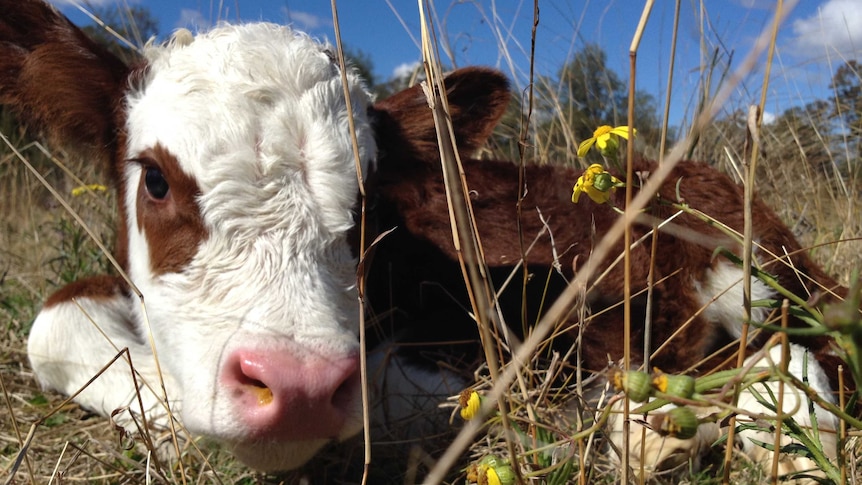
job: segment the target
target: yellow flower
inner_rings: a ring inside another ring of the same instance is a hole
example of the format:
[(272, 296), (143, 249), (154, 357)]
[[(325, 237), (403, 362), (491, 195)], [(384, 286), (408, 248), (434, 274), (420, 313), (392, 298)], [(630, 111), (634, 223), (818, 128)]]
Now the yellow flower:
[(480, 474), (479, 484), (482, 485), (486, 484), (489, 485), (501, 485), (501, 481), (494, 467), (487, 467), (485, 471), (484, 480), (481, 478), (483, 478)]
[(91, 184), (89, 185), (81, 186), (73, 188), (71, 192), (71, 195), (76, 197), (81, 195), (88, 191), (101, 192), (106, 192), (108, 188), (104, 185), (100, 184)]
[(624, 183), (609, 173), (599, 164), (592, 164), (578, 180), (573, 189), (572, 202), (578, 203), (581, 193), (585, 193), (595, 202), (599, 204), (606, 203), (616, 188), (624, 186)]
[(661, 392), (666, 392), (668, 387), (668, 375), (656, 368), (654, 368), (653, 378), (652, 383), (655, 388)]
[[(592, 137), (583, 141), (579, 146), (577, 153), (579, 157), (584, 157), (595, 143), (603, 154), (609, 149), (615, 151), (618, 145), (615, 137), (621, 137), (628, 140), (629, 136), (629, 126), (624, 126), (612, 127), (608, 125), (602, 125), (595, 130)], [(636, 130), (632, 128), (632, 134), (636, 136)]]
[(478, 414), (481, 404), (481, 398), (477, 391), (467, 389), (462, 391), (459, 397), (459, 404), (461, 407), (460, 414), (463, 419), (468, 420), (473, 419)]

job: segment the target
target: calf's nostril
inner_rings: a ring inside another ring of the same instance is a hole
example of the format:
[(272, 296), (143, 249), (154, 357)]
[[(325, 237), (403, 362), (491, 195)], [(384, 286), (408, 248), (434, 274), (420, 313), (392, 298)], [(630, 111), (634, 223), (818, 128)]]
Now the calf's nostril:
[(335, 409), (347, 409), (350, 405), (352, 401), (355, 389), (359, 381), (358, 371), (348, 376), (333, 393), (331, 399), (331, 403)]
[(257, 365), (245, 360), (238, 370), (237, 380), (243, 390), (257, 400), (257, 404), (261, 406), (265, 406), (272, 403), (274, 399), (273, 391), (269, 386), (262, 381), (249, 375), (259, 369)]
[(254, 382), (246, 385), (247, 390), (256, 397), (259, 405), (263, 406), (271, 404), (273, 400), (273, 393), (271, 389), (258, 381)]

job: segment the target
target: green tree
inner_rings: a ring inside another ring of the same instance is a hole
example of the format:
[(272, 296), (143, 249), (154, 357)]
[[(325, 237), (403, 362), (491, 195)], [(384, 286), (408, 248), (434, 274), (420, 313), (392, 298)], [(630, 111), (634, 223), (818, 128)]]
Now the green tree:
[(344, 47), (344, 53), (345, 59), (348, 64), (354, 67), (365, 82), (368, 89), (374, 91), (375, 87), (377, 84), (376, 76), (374, 74), (374, 65), (371, 56), (362, 50), (354, 50), (349, 47)]
[(127, 63), (132, 62), (139, 58), (136, 47), (142, 46), (151, 38), (158, 34), (158, 21), (146, 7), (138, 6), (113, 6), (93, 9), (93, 13), (104, 25), (93, 24), (82, 27), (83, 31), (94, 40), (104, 46), (111, 52)]
[[(537, 138), (541, 158), (550, 161), (565, 159), (571, 160), (579, 142), (590, 137), (599, 125), (627, 125), (628, 86), (624, 80), (607, 66), (607, 55), (598, 44), (586, 44), (573, 58), (562, 67), (555, 78), (541, 78), (537, 82), (540, 102), (537, 109), (542, 120), (538, 129)], [(645, 91), (635, 91), (634, 127), (638, 130), (640, 149), (658, 144), (660, 133), (656, 99)], [(562, 148), (567, 153), (558, 153)]]
[(862, 135), (862, 64), (855, 60), (849, 60), (838, 69), (832, 79), (831, 87), (834, 92), (833, 102), (835, 119), (839, 121), (842, 134), (845, 135), (855, 155), (855, 159), (859, 160), (862, 155), (862, 144), (859, 140)]
[(384, 99), (389, 96), (409, 87), (418, 80), (411, 75), (403, 76), (393, 76), (385, 81), (381, 81), (374, 73), (374, 65), (372, 57), (362, 50), (355, 50), (349, 47), (345, 47), (345, 57), (348, 63), (356, 69), (365, 82), (368, 89), (375, 95), (377, 99)]
[(801, 107), (793, 107), (783, 112), (772, 125), (766, 127), (771, 139), (777, 140), (768, 147), (778, 159), (790, 161), (798, 159), (821, 174), (831, 170), (832, 160), (830, 153), (829, 133), (830, 119), (833, 110), (829, 103), (823, 100), (816, 100)]

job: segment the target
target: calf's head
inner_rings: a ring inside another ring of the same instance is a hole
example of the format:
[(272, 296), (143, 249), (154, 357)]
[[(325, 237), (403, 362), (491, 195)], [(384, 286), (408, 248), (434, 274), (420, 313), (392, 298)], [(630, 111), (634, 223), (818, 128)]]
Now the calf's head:
[(163, 368), (178, 385), (179, 395), (170, 395), (188, 429), (235, 445), (236, 452), (250, 464), (263, 468), (289, 468), (303, 462), (327, 440), (351, 435), (361, 427), (358, 393), (358, 318), (354, 257), (346, 239), (358, 190), (348, 119), (354, 117), (364, 171), (377, 153), (366, 113), (370, 99), (354, 71), (347, 73), (353, 112), (346, 108), (341, 74), (329, 49), (288, 28), (265, 24), (221, 27), (195, 38), (180, 35), (164, 46), (148, 48), (143, 64), (127, 69), (42, 3), (3, 4), (3, 11), (11, 13), (2, 26), (3, 58), (2, 101), (17, 109), (23, 118), (66, 144), (84, 144), (110, 164), (119, 191), (119, 257), (131, 280), (144, 296), (145, 306), (130, 303), (132, 329), (143, 342), (150, 328)]
[[(145, 297), (146, 311), (164, 365), (182, 387), (183, 418), (189, 429), (227, 440), (288, 440), (320, 443), (358, 431), (358, 319), (354, 258), (345, 236), (353, 224), (352, 212), (358, 188), (347, 117), (355, 117), (363, 170), (368, 168), (376, 149), (365, 112), (370, 100), (353, 71), (347, 73), (354, 113), (346, 108), (340, 73), (331, 53), (307, 37), (278, 26), (257, 24), (219, 28), (186, 42), (176, 41), (148, 52), (146, 64), (123, 97), (125, 141), (117, 158), (121, 198), (119, 210), (125, 223), (129, 276)], [(313, 444), (296, 452), (299, 460), (315, 450)]]
[[(149, 47), (141, 64), (127, 67), (41, 1), (0, 0), (0, 102), (13, 108), (27, 125), (45, 132), (52, 140), (106, 163), (118, 189), (118, 260), (144, 298), (145, 306), (128, 298), (128, 330), (144, 346), (150, 330), (164, 370), (178, 386), (168, 398), (179, 408), (186, 428), (232, 445), (238, 457), (259, 469), (290, 469), (303, 463), (327, 441), (351, 436), (361, 428), (358, 377), (358, 314), (355, 255), (347, 234), (353, 227), (358, 185), (348, 117), (354, 119), (362, 171), (374, 171), (378, 138), (389, 156), (410, 161), (433, 152), (433, 124), (420, 89), (412, 89), (375, 108), (354, 70), (346, 72), (353, 112), (345, 102), (341, 71), (330, 49), (289, 28), (267, 24), (222, 26), (194, 38), (186, 33), (161, 46)], [(473, 111), (482, 126), (461, 121), (473, 134), (460, 137), (470, 149), (482, 142), (501, 114), (507, 98), (504, 78), (486, 71), (472, 71), (455, 83), (470, 86), (453, 109), (457, 117)], [(378, 120), (378, 133), (373, 133), (371, 118)]]

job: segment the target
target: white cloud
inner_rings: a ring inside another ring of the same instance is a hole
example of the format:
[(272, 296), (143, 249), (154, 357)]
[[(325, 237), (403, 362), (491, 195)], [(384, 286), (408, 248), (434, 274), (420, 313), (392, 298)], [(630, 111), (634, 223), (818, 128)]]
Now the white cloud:
[(199, 10), (189, 9), (180, 9), (180, 16), (175, 25), (176, 28), (188, 28), (192, 30), (203, 30), (209, 27), (211, 23)]
[(796, 36), (795, 42), (799, 48), (807, 52), (822, 52), (825, 48), (849, 57), (859, 57), (862, 52), (862, 9), (858, 0), (826, 0), (811, 17), (794, 21), (791, 28)]
[(733, 2), (744, 8), (749, 9), (767, 10), (770, 11), (774, 10), (775, 6), (775, 0), (736, 0)]
[(290, 9), (286, 8), (282, 8), (282, 12), (290, 23), (302, 30), (311, 31), (323, 27), (327, 27), (332, 25), (332, 19), (305, 12)]
[(764, 111), (763, 114), (762, 119), (762, 123), (768, 125), (773, 124), (776, 120), (776, 116), (773, 112)]
[(394, 68), (392, 74), (392, 78), (397, 79), (403, 79), (412, 76), (414, 72), (422, 63), (418, 61), (413, 61), (415, 62), (403, 63), (399, 65)]

